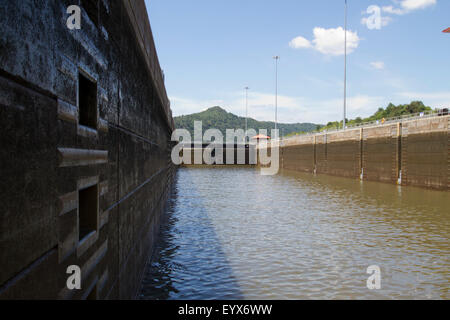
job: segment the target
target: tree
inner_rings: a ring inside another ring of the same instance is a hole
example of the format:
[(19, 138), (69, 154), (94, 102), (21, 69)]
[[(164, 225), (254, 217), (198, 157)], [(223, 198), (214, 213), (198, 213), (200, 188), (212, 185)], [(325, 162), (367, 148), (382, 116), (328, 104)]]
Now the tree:
[[(371, 116), (367, 118), (362, 119), (360, 116), (353, 120), (345, 121), (349, 124), (357, 124), (379, 120), (384, 119), (399, 117), (403, 115), (413, 114), (433, 110), (429, 107), (424, 105), (422, 101), (413, 101), (409, 104), (397, 105), (397, 106), (390, 102), (386, 108), (387, 109), (380, 108)], [(342, 126), (342, 121), (338, 122), (336, 121), (334, 122), (330, 122), (324, 127), (322, 127), (322, 130), (334, 129)]]

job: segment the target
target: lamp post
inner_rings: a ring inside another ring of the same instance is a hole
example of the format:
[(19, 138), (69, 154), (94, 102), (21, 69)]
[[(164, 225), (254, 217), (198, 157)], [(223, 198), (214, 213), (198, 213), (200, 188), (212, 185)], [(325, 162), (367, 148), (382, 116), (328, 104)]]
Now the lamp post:
[(277, 116), (278, 98), (278, 60), (281, 58), (278, 56), (274, 56), (273, 59), (275, 59), (275, 70), (276, 74), (275, 81), (275, 134), (278, 134), (276, 133), (277, 129)]
[(248, 123), (248, 92), (249, 88), (248, 86), (244, 88), (245, 90), (245, 124), (245, 143), (247, 143), (247, 139)]
[(347, 0), (345, 0), (345, 26), (344, 47), (345, 45), (344, 54), (344, 97), (343, 116), (343, 130), (345, 130), (346, 126), (346, 115), (347, 85)]

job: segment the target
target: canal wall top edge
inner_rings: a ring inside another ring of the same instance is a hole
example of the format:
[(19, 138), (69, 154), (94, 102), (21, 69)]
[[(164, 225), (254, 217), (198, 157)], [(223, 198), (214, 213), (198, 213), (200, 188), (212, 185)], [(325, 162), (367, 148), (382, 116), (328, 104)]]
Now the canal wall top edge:
[(402, 129), (407, 127), (407, 134), (416, 134), (436, 132), (448, 132), (450, 119), (450, 115), (419, 119), (407, 120), (402, 122), (383, 124), (357, 128), (350, 128), (343, 131), (325, 132), (314, 134), (297, 136), (282, 140), (282, 146), (302, 145), (306, 144), (323, 143), (335, 141), (350, 140), (358, 140), (366, 138), (373, 138), (391, 136), (398, 136), (402, 134)]
[(167, 94), (164, 81), (165, 81), (163, 72), (160, 65), (151, 27), (147, 13), (147, 9), (144, 0), (122, 0), (125, 7), (133, 28), (140, 48), (145, 59), (146, 64), (155, 86), (167, 123), (172, 131), (175, 127), (170, 106), (170, 101)]

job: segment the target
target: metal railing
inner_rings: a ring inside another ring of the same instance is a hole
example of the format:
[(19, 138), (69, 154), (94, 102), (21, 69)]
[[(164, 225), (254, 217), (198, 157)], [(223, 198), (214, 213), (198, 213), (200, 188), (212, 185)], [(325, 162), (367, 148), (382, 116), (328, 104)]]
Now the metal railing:
[[(435, 117), (448, 115), (448, 113), (444, 113), (440, 110), (432, 110), (418, 113), (404, 115), (396, 117), (386, 118), (385, 117), (384, 122), (381, 120), (376, 120), (358, 123), (350, 125), (346, 125), (346, 130), (351, 129), (367, 127), (376, 126), (381, 126), (391, 124), (419, 119)], [(340, 127), (334, 127), (320, 131), (316, 131), (298, 134), (293, 136), (283, 137), (279, 140), (284, 140), (292, 138), (299, 136), (304, 136), (321, 134), (337, 132), (344, 130)]]

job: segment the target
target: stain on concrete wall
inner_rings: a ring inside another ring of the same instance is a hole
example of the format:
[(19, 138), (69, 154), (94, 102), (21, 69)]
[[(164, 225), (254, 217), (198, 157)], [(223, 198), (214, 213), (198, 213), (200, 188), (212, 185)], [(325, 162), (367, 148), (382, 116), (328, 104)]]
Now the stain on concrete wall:
[(324, 134), (320, 135), (316, 135), (315, 138), (315, 145), (316, 173), (320, 173), (325, 174), (328, 172), (328, 153), (327, 134)]
[(361, 170), (360, 163), (361, 156), (360, 143), (360, 137), (361, 133), (360, 130), (349, 130), (327, 134), (327, 174), (339, 176), (358, 178)]
[[(146, 12), (144, 1), (117, 1), (107, 0), (71, 1), (23, 0), (1, 2), (0, 69), (0, 166), (2, 181), (0, 185), (0, 298), (41, 298), (80, 299), (133, 298), (137, 292), (144, 267), (152, 251), (162, 213), (175, 170), (170, 159), (170, 136), (174, 127), (169, 104)], [(82, 6), (81, 30), (70, 30), (66, 27), (67, 7), (74, 4)], [(68, 265), (79, 265), (82, 272), (82, 290), (66, 289)]]
[(284, 148), (281, 149), (281, 157), (282, 159), (281, 164), (283, 168), (290, 170), (300, 171), (307, 172), (314, 172), (315, 168), (315, 143), (314, 145), (315, 137), (313, 136), (308, 136), (302, 137), (300, 136), (288, 141)]
[(449, 174), (450, 166), (449, 150), (450, 144), (449, 128), (450, 116), (427, 119), (405, 122), (402, 127), (402, 135), (401, 139), (402, 151), (401, 161), (402, 169), (402, 184), (407, 185), (414, 185), (433, 188), (450, 188), (450, 178)]
[(363, 179), (366, 180), (388, 182), (393, 183), (397, 183), (399, 177), (400, 169), (399, 165), (400, 149), (401, 123), (363, 129), (363, 141), (362, 146), (363, 158), (363, 162), (362, 166), (363, 170)]
[(180, 153), (180, 157), (182, 160), (181, 166), (200, 165), (256, 165), (257, 161), (256, 147), (253, 145), (211, 145), (207, 144), (201, 145), (197, 146), (184, 146)]

